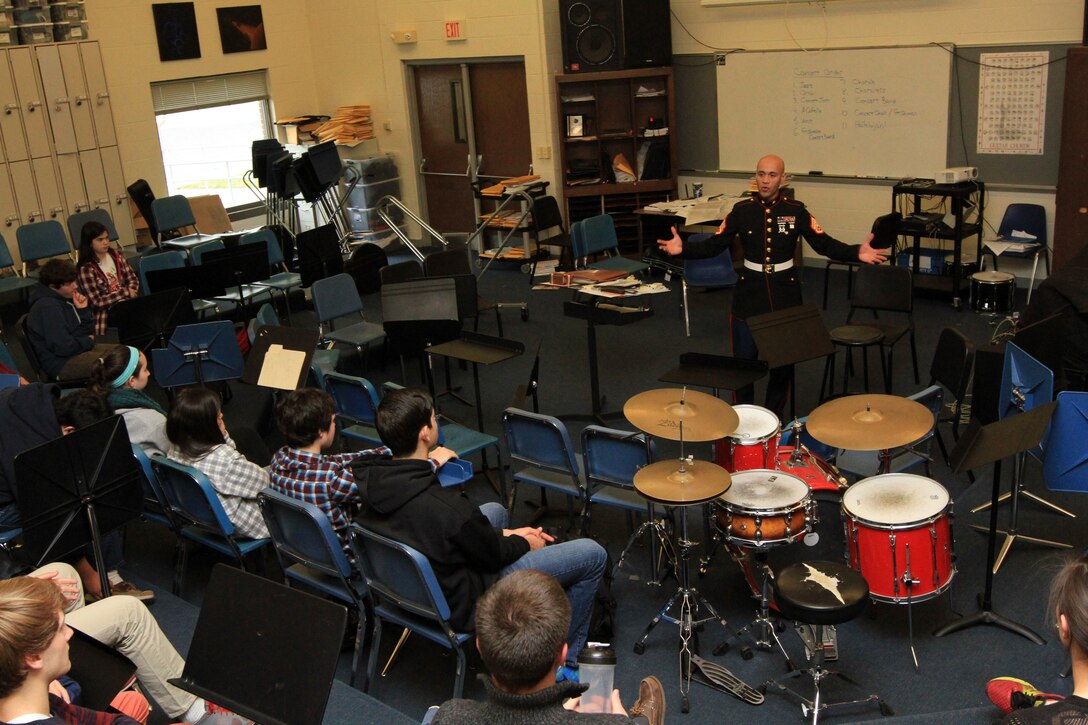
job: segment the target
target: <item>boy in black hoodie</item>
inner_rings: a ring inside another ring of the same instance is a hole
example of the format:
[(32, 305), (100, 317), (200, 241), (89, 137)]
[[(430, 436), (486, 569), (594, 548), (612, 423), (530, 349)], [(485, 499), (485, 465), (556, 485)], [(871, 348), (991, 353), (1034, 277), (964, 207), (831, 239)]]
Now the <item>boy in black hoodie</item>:
[(31, 289), (29, 309), (26, 322), (28, 339), (36, 354), (43, 369), (51, 380), (73, 380), (89, 377), (94, 362), (114, 346), (95, 343), (93, 315), (87, 299), (77, 288), (77, 274), (75, 266), (67, 259), (52, 259), (41, 268), (39, 279), (41, 284)]
[(355, 475), (364, 507), (355, 518), (362, 526), (417, 549), (429, 559), (451, 610), (450, 623), (460, 632), (474, 632), (473, 613), (477, 601), (491, 583), (518, 569), (535, 569), (554, 576), (565, 589), (573, 612), (567, 638), (568, 654), (560, 676), (576, 680), (577, 658), (585, 644), (594, 597), (605, 568), (606, 552), (592, 539), (579, 539), (545, 547), (554, 540), (539, 528), (524, 527), (512, 530), (504, 528), (507, 513), (500, 503), (489, 503), (477, 508), (460, 490), (442, 488), (428, 460), (428, 451), (438, 443), (438, 429), (432, 400), (425, 392), (411, 388), (389, 392), (379, 405), (376, 426), (383, 443), (391, 449), (394, 459), (370, 461), (355, 466)]

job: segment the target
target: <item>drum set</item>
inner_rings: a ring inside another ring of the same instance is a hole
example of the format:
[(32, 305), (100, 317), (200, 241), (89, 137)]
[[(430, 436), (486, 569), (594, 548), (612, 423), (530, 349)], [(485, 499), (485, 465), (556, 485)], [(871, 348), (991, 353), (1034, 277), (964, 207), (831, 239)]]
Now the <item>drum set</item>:
[[(675, 562), (678, 589), (651, 620), (634, 649), (641, 654), (654, 627), (662, 620), (678, 625), (680, 637), (682, 711), (687, 712), (693, 661), (702, 668), (694, 646), (693, 631), (705, 622), (717, 621), (729, 636), (750, 633), (757, 648), (770, 650), (776, 643), (789, 661), (771, 616), (773, 571), (767, 562), (768, 551), (804, 540), (814, 543), (814, 527), (819, 520), (814, 491), (840, 496), (846, 562), (867, 580), (873, 601), (909, 605), (939, 596), (949, 587), (956, 573), (952, 528), (952, 502), (947, 489), (928, 477), (891, 472), (891, 450), (925, 438), (934, 424), (933, 412), (917, 402), (891, 395), (867, 394), (849, 396), (825, 403), (811, 413), (805, 426), (813, 438), (837, 449), (878, 452), (882, 472), (848, 486), (836, 467), (803, 445), (800, 422), (792, 424), (792, 446), (780, 446), (784, 430), (774, 412), (755, 405), (730, 406), (714, 396), (678, 388), (651, 390), (631, 397), (623, 407), (627, 420), (645, 433), (680, 442), (680, 457), (648, 465), (637, 472), (633, 484), (640, 495), (653, 502), (679, 508), (680, 520)], [(689, 538), (687, 508), (705, 504), (708, 524), (740, 567), (760, 606), (753, 623), (736, 633), (691, 583), (689, 568), (692, 550), (699, 544)], [(714, 462), (700, 461), (685, 453), (686, 443), (713, 442)], [(756, 692), (735, 677), (724, 689), (752, 703)], [(910, 647), (916, 670), (912, 617), (909, 613)], [(741, 650), (745, 660), (754, 655), (748, 646)]]

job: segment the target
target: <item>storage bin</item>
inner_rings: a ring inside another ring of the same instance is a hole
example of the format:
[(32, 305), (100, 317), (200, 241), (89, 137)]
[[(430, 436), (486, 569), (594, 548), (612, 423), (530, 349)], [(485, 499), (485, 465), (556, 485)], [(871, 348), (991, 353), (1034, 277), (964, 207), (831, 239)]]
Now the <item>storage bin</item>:
[[(363, 160), (344, 160), (344, 175), (341, 182), (344, 191), (351, 190), (347, 203), (349, 207), (362, 208), (374, 207), (379, 199), (388, 195), (400, 197), (399, 176), (396, 165), (391, 156), (380, 156)], [(357, 178), (359, 182), (351, 189), (351, 181)]]
[(8, 30), (14, 26), (13, 13), (11, 10), (4, 9), (0, 9), (0, 30)]
[[(354, 231), (387, 231), (389, 227), (377, 214), (376, 207), (344, 207), (348, 219), (349, 227)], [(388, 215), (398, 227), (403, 221), (403, 212), (398, 208), (390, 206)]]
[(49, 9), (51, 15), (51, 19), (54, 23), (63, 21), (72, 22), (78, 22), (85, 19), (84, 3), (80, 2), (62, 2), (51, 5)]
[(40, 8), (44, 7), (47, 4), (42, 0), (11, 0), (9, 5), (17, 9)]
[(35, 23), (37, 24), (21, 25), (18, 26), (19, 42), (25, 45), (49, 43), (53, 42), (53, 30), (52, 23)]
[(54, 42), (61, 42), (71, 40), (71, 34), (72, 24), (67, 21), (57, 21), (52, 23), (53, 37)]
[(7, 28), (3, 29), (0, 29), (0, 47), (4, 47), (17, 44), (18, 40), (18, 34), (16, 28)]
[(85, 20), (81, 22), (70, 22), (69, 40), (84, 40), (88, 38), (88, 24)]
[(46, 23), (51, 22), (50, 12), (44, 8), (24, 8), (14, 10), (14, 22), (18, 25), (25, 25)]
[[(945, 252), (944, 250), (923, 248), (919, 250), (919, 274), (938, 275), (943, 273)], [(897, 256), (897, 266), (913, 268), (913, 254), (911, 250), (906, 252), (900, 252)]]

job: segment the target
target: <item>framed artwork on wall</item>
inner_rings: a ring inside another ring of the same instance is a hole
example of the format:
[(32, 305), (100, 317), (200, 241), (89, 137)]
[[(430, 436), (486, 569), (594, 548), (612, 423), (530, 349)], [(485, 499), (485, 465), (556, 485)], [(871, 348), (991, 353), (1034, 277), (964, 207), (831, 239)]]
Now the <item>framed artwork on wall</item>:
[(225, 54), (261, 50), (267, 49), (261, 5), (218, 7), (217, 12), (222, 49)]
[(194, 2), (177, 2), (173, 3), (156, 3), (152, 5), (160, 58), (164, 62), (169, 61), (200, 58), (201, 56), (194, 6)]

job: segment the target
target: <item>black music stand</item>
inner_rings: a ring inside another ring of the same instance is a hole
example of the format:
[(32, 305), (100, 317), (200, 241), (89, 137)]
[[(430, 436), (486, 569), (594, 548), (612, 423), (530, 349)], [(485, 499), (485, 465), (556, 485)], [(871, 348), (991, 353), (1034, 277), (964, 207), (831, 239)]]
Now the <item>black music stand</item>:
[[(456, 280), (451, 277), (421, 278), (403, 282), (382, 285), (381, 300), (383, 326), (388, 338), (401, 355), (402, 369), (404, 353), (420, 353), (430, 345), (456, 340), (460, 336), (462, 324), (459, 312)], [(421, 374), (426, 378), (430, 377), (424, 367), (425, 363), (421, 356), (420, 361)], [(453, 392), (449, 390), (449, 372), (447, 367), (447, 392)]]
[(981, 597), (980, 611), (938, 629), (933, 634), (938, 637), (978, 625), (994, 625), (1020, 635), (1041, 646), (1046, 641), (1028, 627), (1008, 619), (993, 611), (992, 596), (997, 528), (997, 514), (1002, 460), (1025, 452), (1039, 445), (1047, 429), (1057, 404), (1050, 402), (985, 426), (973, 421), (950, 454), (951, 467), (956, 474), (993, 463), (993, 476), (984, 592)]
[(295, 240), (298, 257), (298, 269), (303, 287), (308, 287), (318, 280), (344, 272), (344, 264), (338, 232), (331, 223), (298, 233)]
[(700, 387), (711, 388), (717, 397), (719, 390), (736, 390), (742, 387), (753, 384), (766, 376), (768, 372), (768, 363), (764, 361), (694, 352), (687, 352), (680, 355), (679, 366), (671, 369), (657, 378), (661, 382), (671, 383), (689, 387)]
[(121, 416), (113, 416), (15, 456), (14, 465), (25, 550), (35, 567), (50, 562), (91, 542), (96, 567), (101, 580), (103, 592), (108, 595), (110, 589), (101, 547), (102, 535), (118, 528), (139, 516), (143, 506), (143, 493), (125, 424)]
[(73, 635), (69, 642), (69, 656), (71, 667), (67, 675), (80, 684), (82, 701), (81, 706), (91, 710), (106, 711), (117, 694), (132, 685), (135, 680), (136, 666), (126, 656), (72, 626)]
[[(209, 268), (216, 268), (216, 279), (226, 279), (227, 283), (226, 287), (236, 291), (244, 316), (248, 319), (246, 299), (244, 295), (244, 285), (264, 280), (268, 277), (269, 265), (267, 250), (263, 244), (241, 244), (209, 252), (202, 255), (202, 263), (194, 268), (194, 275), (199, 275)], [(226, 273), (220, 271), (218, 267), (225, 267)]]
[(836, 353), (834, 346), (819, 310), (815, 305), (806, 304), (747, 318), (747, 322), (756, 344), (761, 359), (766, 361), (770, 370), (791, 365), (790, 378), (791, 391), (790, 398), (790, 418), (796, 420), (796, 373), (793, 365), (822, 357), (828, 358)]
[(228, 320), (179, 326), (174, 332), (166, 349), (152, 349), (153, 365), (158, 383), (164, 388), (168, 388), (217, 381), (238, 379), (243, 375), (244, 363), (233, 326)]
[(152, 346), (166, 347), (168, 336), (180, 325), (195, 323), (197, 319), (188, 291), (184, 286), (170, 289), (118, 302), (110, 308), (108, 325), (118, 329), (120, 343), (148, 352)]
[(241, 380), (249, 384), (283, 390), (295, 390), (304, 386), (312, 359), (321, 335), (316, 329), (275, 326), (262, 326), (255, 335)]

